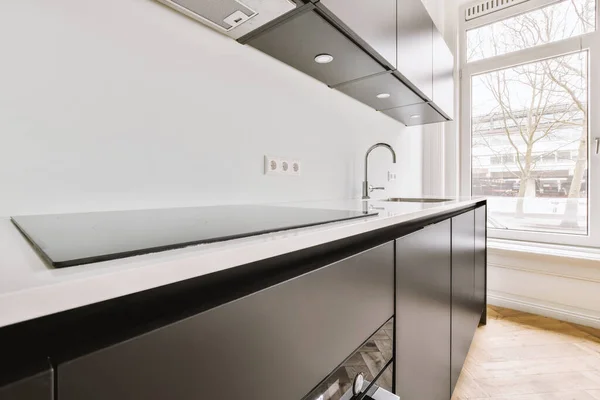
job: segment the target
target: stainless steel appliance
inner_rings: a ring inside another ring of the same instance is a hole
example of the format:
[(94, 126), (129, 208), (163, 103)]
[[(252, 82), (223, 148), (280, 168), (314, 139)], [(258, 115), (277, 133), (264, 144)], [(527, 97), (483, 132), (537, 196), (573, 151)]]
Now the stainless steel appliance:
[(394, 377), (393, 342), (394, 330), (393, 318), (387, 322), (352, 354), (302, 400), (399, 400), (400, 398), (393, 393)]
[(287, 0), (157, 0), (172, 8), (232, 38), (237, 39), (288, 12), (296, 8), (297, 4), (293, 1)]

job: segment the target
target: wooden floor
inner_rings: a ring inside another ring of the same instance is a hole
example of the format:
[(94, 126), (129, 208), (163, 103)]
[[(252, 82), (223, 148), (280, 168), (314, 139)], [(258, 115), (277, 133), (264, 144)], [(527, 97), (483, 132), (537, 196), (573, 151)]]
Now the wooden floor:
[(488, 307), (488, 324), (478, 329), (465, 366), (454, 393), (453, 400), (471, 399), (518, 400), (600, 400), (600, 330), (581, 326), (534, 315), (497, 307)]

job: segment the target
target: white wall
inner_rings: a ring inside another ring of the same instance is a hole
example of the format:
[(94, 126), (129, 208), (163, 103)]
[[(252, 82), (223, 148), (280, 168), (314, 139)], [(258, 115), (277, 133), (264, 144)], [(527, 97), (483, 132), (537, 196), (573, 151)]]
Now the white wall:
[(548, 245), (535, 246), (507, 241), (494, 241), (488, 252), (488, 301), (493, 304), (600, 328), (600, 250), (583, 253), (575, 249), (563, 249)]
[[(372, 154), (371, 182), (388, 186), (387, 195), (421, 195), (421, 128), (408, 128), (297, 71), (249, 47), (241, 45), (151, 0), (57, 0), (51, 1), (22, 0), (0, 2), (0, 215), (175, 206), (200, 204), (287, 201), (342, 198), (360, 195), (364, 151), (379, 140), (391, 143), (397, 151), (399, 163), (395, 167), (400, 179), (394, 184), (385, 183), (386, 171), (393, 168), (390, 155), (380, 149)], [(263, 176), (263, 154), (301, 158), (304, 172), (300, 178)]]
[(446, 2), (449, 0), (422, 0), (424, 5), (434, 22), (437, 28), (443, 33), (445, 30), (445, 16), (446, 18), (445, 10)]

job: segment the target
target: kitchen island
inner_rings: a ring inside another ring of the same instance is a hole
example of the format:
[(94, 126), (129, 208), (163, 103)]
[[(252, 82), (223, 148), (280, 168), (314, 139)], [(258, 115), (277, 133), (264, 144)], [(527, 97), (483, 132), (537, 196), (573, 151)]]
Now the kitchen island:
[(376, 381), (386, 369), (394, 371), (391, 389), (404, 399), (449, 399), (478, 323), (485, 322), (485, 199), (468, 198), (436, 203), (399, 203), (353, 200), (281, 204), (277, 206), (379, 211), (378, 216), (262, 235), (62, 269), (51, 269), (7, 218), (0, 221), (0, 327), (2, 354), (7, 354), (0, 377), (0, 399), (14, 398), (15, 391), (36, 390), (31, 399), (78, 399), (191, 398), (301, 399), (318, 388), (383, 326), (392, 326), (392, 357), (382, 357), (372, 376)]

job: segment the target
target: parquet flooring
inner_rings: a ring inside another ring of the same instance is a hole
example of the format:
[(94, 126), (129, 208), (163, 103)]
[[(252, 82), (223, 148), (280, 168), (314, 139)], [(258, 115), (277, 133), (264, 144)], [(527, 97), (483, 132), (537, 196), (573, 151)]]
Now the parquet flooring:
[(488, 309), (488, 324), (478, 328), (464, 368), (456, 387), (452, 400), (477, 399), (504, 400), (600, 400), (600, 330), (517, 311), (491, 306)]

